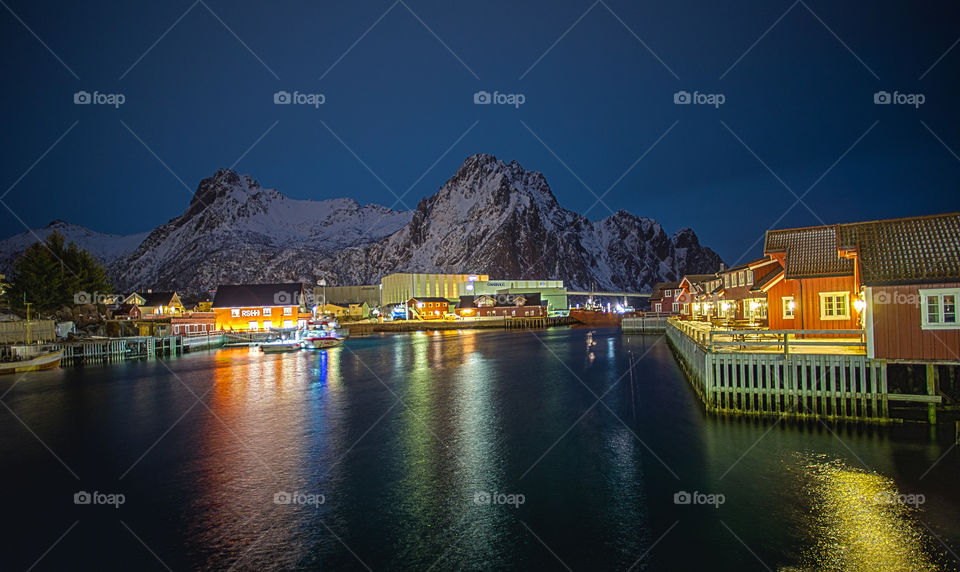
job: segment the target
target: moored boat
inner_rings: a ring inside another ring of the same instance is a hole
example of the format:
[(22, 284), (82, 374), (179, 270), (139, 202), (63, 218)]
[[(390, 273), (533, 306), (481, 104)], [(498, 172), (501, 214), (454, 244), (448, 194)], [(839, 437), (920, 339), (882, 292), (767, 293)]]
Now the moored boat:
[(291, 340), (282, 340), (284, 341), (269, 342), (261, 344), (260, 348), (263, 353), (284, 353), (298, 351), (301, 349), (301, 345), (299, 341)]
[(336, 321), (311, 321), (307, 326), (300, 338), (305, 349), (324, 349), (336, 346), (343, 343), (344, 337)]
[(0, 374), (11, 374), (54, 369), (59, 367), (63, 354), (63, 350), (59, 350), (52, 352), (43, 354), (27, 359), (23, 359), (19, 361), (0, 362)]

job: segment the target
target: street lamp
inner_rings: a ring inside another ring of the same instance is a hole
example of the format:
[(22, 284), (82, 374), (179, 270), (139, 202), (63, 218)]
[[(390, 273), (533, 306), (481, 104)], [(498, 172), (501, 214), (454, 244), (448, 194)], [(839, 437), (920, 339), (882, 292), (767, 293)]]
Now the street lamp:
[(322, 308), (321, 312), (325, 314), (326, 311), (325, 306), (325, 291), (326, 281), (325, 279), (322, 279), (318, 280), (317, 284), (322, 287), (323, 298), (322, 303)]

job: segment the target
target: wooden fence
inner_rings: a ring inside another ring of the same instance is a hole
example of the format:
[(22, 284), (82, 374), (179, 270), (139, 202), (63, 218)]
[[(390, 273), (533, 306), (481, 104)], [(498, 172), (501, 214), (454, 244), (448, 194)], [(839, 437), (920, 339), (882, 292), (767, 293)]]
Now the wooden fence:
[(621, 331), (624, 333), (651, 333), (664, 332), (667, 324), (667, 317), (647, 316), (641, 317), (626, 317), (621, 320)]
[(56, 339), (55, 328), (55, 324), (53, 320), (30, 320), (30, 332), (29, 339), (27, 339), (27, 329), (25, 321), (0, 322), (0, 344), (13, 343), (19, 344), (51, 341)]
[[(932, 408), (941, 400), (939, 395), (892, 394), (888, 392), (886, 362), (868, 358), (864, 355), (727, 352), (718, 351), (700, 331), (682, 327), (676, 320), (669, 320), (666, 329), (666, 337), (697, 394), (710, 412), (797, 418), (818, 418), (875, 422), (889, 422), (891, 401), (922, 403)], [(935, 421), (935, 412), (928, 418)]]

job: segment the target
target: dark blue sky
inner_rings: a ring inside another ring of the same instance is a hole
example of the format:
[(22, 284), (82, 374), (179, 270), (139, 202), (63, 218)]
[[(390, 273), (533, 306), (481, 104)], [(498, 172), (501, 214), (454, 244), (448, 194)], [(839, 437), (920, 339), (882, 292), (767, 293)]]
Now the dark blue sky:
[[(199, 180), (239, 160), (235, 168), (292, 197), (319, 199), (346, 196), (403, 209), (432, 194), (470, 153), (486, 152), (544, 173), (562, 205), (584, 213), (616, 182), (588, 216), (595, 220), (620, 209), (658, 219), (669, 232), (689, 225), (730, 263), (761, 251), (755, 241), (769, 228), (960, 210), (960, 78), (960, 10), (955, 2), (697, 2), (641, 3), (621, 1), (483, 2), (405, 0), (339, 3), (187, 1), (56, 3), (4, 0), (9, 9), (0, 9), (4, 87), (0, 92), (3, 126), (0, 136), (0, 238), (61, 218), (102, 231), (125, 233), (147, 230), (183, 212)], [(325, 94), (323, 106), (274, 105), (277, 90)], [(524, 94), (522, 107), (473, 104), (477, 90)], [(123, 106), (74, 105), (74, 92), (123, 93)], [(721, 107), (674, 104), (675, 91), (724, 94)], [(923, 106), (873, 104), (875, 91), (924, 94)], [(399, 196), (436, 163), (401, 203), (345, 148), (345, 144)], [(802, 204), (783, 214), (814, 183)]]

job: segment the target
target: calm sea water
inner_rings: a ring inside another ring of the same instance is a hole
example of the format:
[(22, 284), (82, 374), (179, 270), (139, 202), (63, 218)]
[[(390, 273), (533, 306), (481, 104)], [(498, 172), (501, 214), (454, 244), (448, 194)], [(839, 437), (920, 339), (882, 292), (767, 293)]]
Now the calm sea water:
[[(661, 336), (621, 336), (617, 330), (556, 329), (534, 332), (457, 332), (397, 334), (351, 339), (343, 348), (267, 356), (241, 347), (169, 359), (77, 368), (0, 379), (0, 449), (4, 527), (2, 570), (62, 570), (301, 569), (741, 570), (786, 569), (886, 570), (956, 569), (960, 534), (960, 447), (952, 449), (953, 432), (912, 426), (878, 429), (766, 423), (706, 417)], [(74, 504), (81, 490), (90, 494), (91, 504)], [(630, 352), (638, 361), (632, 377), (627, 373)]]

